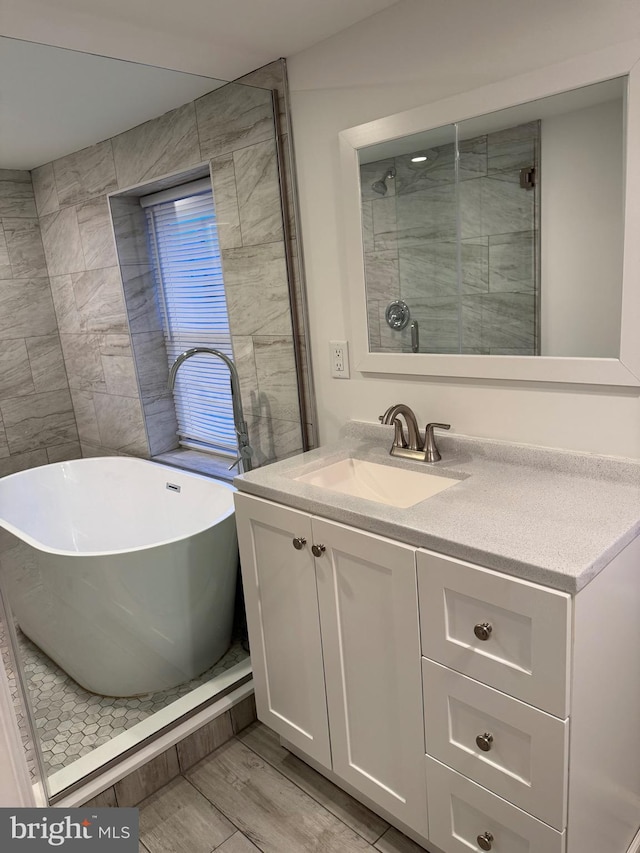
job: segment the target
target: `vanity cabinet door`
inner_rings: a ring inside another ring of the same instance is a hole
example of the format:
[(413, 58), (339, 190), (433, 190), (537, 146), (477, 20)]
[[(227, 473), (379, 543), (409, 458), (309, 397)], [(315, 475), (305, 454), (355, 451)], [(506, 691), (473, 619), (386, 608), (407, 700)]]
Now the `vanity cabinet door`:
[(311, 520), (307, 514), (242, 494), (235, 493), (236, 517), (258, 717), (276, 732), (326, 767), (331, 767), (315, 568), (311, 547), (312, 543)]
[(316, 550), (324, 544), (316, 561), (333, 763), (335, 773), (371, 800), (425, 837), (428, 830), (422, 711), (420, 646), (414, 549), (383, 538), (334, 523), (313, 518), (313, 539)]

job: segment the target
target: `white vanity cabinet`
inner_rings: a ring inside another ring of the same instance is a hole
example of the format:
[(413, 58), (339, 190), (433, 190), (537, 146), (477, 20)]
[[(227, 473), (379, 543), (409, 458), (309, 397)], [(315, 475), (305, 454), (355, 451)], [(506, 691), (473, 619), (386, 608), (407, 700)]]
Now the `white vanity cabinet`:
[[(415, 652), (420, 646), (414, 548), (241, 494), (236, 494), (236, 512), (258, 717), (287, 740), (381, 808), (425, 837), (428, 832), (420, 658)], [(331, 751), (327, 738), (327, 712)], [(305, 539), (300, 551), (295, 546)]]
[(640, 539), (635, 539), (575, 595), (329, 521), (238, 492), (236, 510), (258, 715), (304, 758), (435, 853), (492, 850), (496, 853), (640, 853), (640, 778)]

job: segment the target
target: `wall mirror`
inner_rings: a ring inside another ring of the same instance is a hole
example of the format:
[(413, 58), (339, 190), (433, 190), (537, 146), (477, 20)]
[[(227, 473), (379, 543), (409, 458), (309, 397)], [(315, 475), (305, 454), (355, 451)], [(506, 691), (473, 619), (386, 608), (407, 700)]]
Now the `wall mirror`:
[(631, 45), (627, 56), (606, 52), (343, 131), (340, 136), (343, 168), (354, 347), (357, 368), (367, 372), (638, 385), (640, 357), (629, 322), (638, 309), (637, 260), (632, 236), (638, 214), (632, 177), (638, 170), (636, 151), (627, 142), (637, 121), (636, 80), (632, 67), (639, 46)]

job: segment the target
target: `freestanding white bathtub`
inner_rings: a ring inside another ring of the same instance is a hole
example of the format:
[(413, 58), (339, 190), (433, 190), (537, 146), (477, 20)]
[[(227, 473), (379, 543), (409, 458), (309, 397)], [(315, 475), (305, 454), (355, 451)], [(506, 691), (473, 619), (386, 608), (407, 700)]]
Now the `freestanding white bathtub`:
[(66, 672), (89, 691), (108, 696), (125, 697), (167, 689), (201, 674), (227, 651), (231, 634), (238, 562), (232, 486), (144, 460), (120, 457), (80, 459), (31, 469), (0, 479), (0, 573), (11, 609), (22, 631)]

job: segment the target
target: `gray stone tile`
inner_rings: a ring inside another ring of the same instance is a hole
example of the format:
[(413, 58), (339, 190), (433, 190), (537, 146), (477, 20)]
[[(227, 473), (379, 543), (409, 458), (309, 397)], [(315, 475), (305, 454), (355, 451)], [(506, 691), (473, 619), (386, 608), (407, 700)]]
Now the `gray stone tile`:
[(536, 154), (536, 147), (540, 132), (540, 124), (537, 120), (529, 123), (488, 134), (488, 174), (509, 169), (520, 169), (534, 165)]
[(0, 398), (4, 398), (32, 394), (36, 391), (33, 381), (26, 344), (23, 339), (0, 341)]
[(394, 249), (384, 251), (367, 253), (364, 257), (367, 300), (388, 300), (399, 298), (400, 294), (400, 269), (398, 252)]
[(371, 253), (375, 251), (374, 227), (373, 218), (373, 201), (362, 202), (361, 211), (362, 237), (363, 243), (363, 249), (365, 253)]
[(198, 99), (195, 103), (202, 159), (210, 159), (273, 138), (275, 134), (271, 92), (263, 89), (230, 83)]
[(32, 182), (38, 216), (42, 216), (51, 213), (56, 212), (59, 208), (59, 204), (53, 167), (53, 163), (48, 163), (31, 171)]
[(322, 839), (322, 853), (364, 853), (370, 849), (368, 843), (295, 785), (237, 740), (232, 740), (187, 772), (187, 778), (243, 832), (251, 838), (260, 839), (260, 848), (265, 853), (301, 852), (318, 849), (318, 838)]
[(233, 335), (276, 335), (291, 334), (291, 324), (287, 275), (283, 243), (271, 243), (222, 251), (223, 272), (230, 326)]
[(106, 197), (102, 196), (91, 200), (77, 206), (77, 218), (79, 231), (84, 254), (86, 270), (90, 270), (116, 266), (118, 262), (111, 223), (109, 207)]
[(438, 185), (396, 197), (397, 230), (385, 232), (375, 230), (375, 249), (403, 248), (428, 240), (455, 241), (457, 234), (456, 211), (456, 194), (454, 185)]
[(227, 741), (234, 735), (230, 713), (227, 711), (186, 738), (176, 744), (181, 771), (184, 772)]
[(486, 176), (488, 167), (487, 160), (487, 136), (480, 136), (470, 139), (461, 139), (458, 144), (459, 154), (458, 180), (462, 181), (477, 177)]
[(247, 246), (283, 240), (282, 206), (281, 201), (275, 140), (271, 139), (239, 150), (233, 153), (235, 170), (239, 211), (243, 245)]
[(536, 286), (535, 273), (535, 248), (536, 232), (531, 231), (489, 237), (489, 288), (491, 292), (524, 292), (534, 290)]
[(253, 341), (252, 336), (232, 336), (233, 358), (238, 374), (240, 385), (240, 391), (245, 417), (250, 413), (259, 414), (260, 405), (259, 400)]
[(387, 822), (357, 801), (281, 746), (278, 735), (262, 724), (256, 722), (239, 735), (240, 740), (276, 769), (329, 811), (370, 843), (374, 843), (390, 826)]
[(152, 399), (143, 401), (144, 414), (151, 457), (178, 448), (178, 427), (175, 410), (175, 406), (172, 393), (167, 391), (165, 396), (156, 396)]
[(75, 207), (69, 207), (54, 213), (48, 214), (40, 218), (41, 232), (49, 275), (54, 276), (85, 270), (85, 263)]
[(236, 828), (198, 791), (185, 779), (181, 777), (172, 781), (161, 790), (140, 804), (140, 839), (151, 853), (173, 853), (177, 850), (187, 850), (191, 853), (210, 853), (236, 832)]
[(5, 217), (2, 221), (8, 254), (14, 278), (29, 278), (46, 276), (48, 273), (38, 220), (27, 218), (9, 218)]
[(122, 266), (133, 264), (149, 264), (149, 256), (145, 214), (137, 199), (128, 197), (118, 197), (110, 199), (111, 212), (119, 261)]
[(231, 719), (234, 733), (237, 734), (256, 721), (257, 715), (255, 699), (255, 695), (253, 693), (231, 708)]
[(67, 377), (59, 335), (55, 334), (46, 336), (26, 338), (26, 343), (35, 390), (41, 392), (68, 389)]
[(48, 277), (0, 281), (0, 340), (51, 334), (57, 331), (56, 317)]
[(127, 335), (128, 329), (121, 278), (118, 266), (104, 269), (92, 270), (72, 274), (75, 301), (82, 330), (86, 332), (102, 331)]
[(99, 195), (105, 194), (117, 188), (116, 176), (112, 151), (111, 140), (107, 140), (65, 156), (53, 162), (53, 167), (59, 203), (62, 206), (73, 205)]
[(37, 213), (30, 172), (22, 170), (10, 170), (0, 169), (0, 217), (37, 217)]
[(59, 331), (68, 334), (76, 334), (81, 332), (82, 328), (76, 303), (71, 274), (50, 277), (51, 289)]
[(153, 274), (151, 267), (147, 264), (126, 265), (121, 268), (121, 274), (131, 333), (162, 331), (163, 327), (161, 312)]
[(98, 333), (67, 334), (63, 332), (60, 336), (69, 386), (72, 390), (95, 391), (106, 392), (106, 386), (101, 351), (102, 336)]
[(280, 114), (284, 119), (286, 116), (286, 106), (284, 96), (284, 92), (286, 84), (286, 71), (285, 60), (281, 59), (277, 59), (241, 77), (234, 81), (236, 83), (271, 90), (276, 90), (278, 94), (279, 110)]
[(113, 137), (113, 151), (119, 187), (124, 188), (173, 172), (192, 166), (207, 158), (200, 156), (194, 104), (192, 102)]
[(374, 244), (379, 235), (393, 234), (398, 230), (397, 201), (395, 196), (379, 197), (371, 202), (373, 218), (373, 224)]
[(285, 221), (285, 225), (290, 239), (294, 239), (297, 235), (296, 210), (297, 198), (294, 190), (295, 180), (295, 173), (292, 164), (292, 152), (290, 147), (288, 134), (283, 134), (280, 138), (282, 157), (282, 167), (281, 174), (282, 190), (284, 199)]
[(47, 448), (48, 463), (54, 463), (81, 458), (81, 448), (79, 442), (72, 442), (64, 444), (52, 446)]
[(51, 391), (0, 401), (0, 406), (9, 448), (12, 453), (22, 453), (43, 448), (47, 446), (77, 441), (78, 437), (71, 399), (69, 391)]
[(478, 236), (487, 236), (531, 230), (534, 225), (534, 193), (520, 188), (518, 171), (495, 172), (488, 177), (465, 181), (460, 184), (459, 189), (461, 228), (462, 239)]
[(168, 388), (168, 379), (169, 371), (168, 360), (164, 336), (163, 332), (155, 331), (151, 332), (138, 332), (132, 335), (133, 349), (142, 396), (146, 399), (160, 395), (164, 395)]
[(261, 416), (299, 422), (300, 415), (293, 343), (293, 339), (289, 337), (255, 336), (253, 340)]
[(134, 455), (148, 456), (149, 452), (147, 438), (142, 410), (139, 399), (108, 394), (94, 393), (94, 403), (100, 436), (100, 442), (102, 446)]
[(238, 206), (238, 195), (233, 154), (229, 153), (211, 160), (210, 164), (216, 220), (220, 249), (227, 249), (242, 246), (242, 234), (240, 226), (240, 216)]
[(0, 221), (0, 280), (13, 278), (13, 274), (10, 262), (8, 250), (1, 218)]
[(299, 422), (262, 416), (255, 416), (250, 414), (246, 417), (251, 446), (254, 452), (253, 460), (256, 466), (266, 464), (286, 458), (302, 451), (302, 436)]
[(118, 782), (115, 786), (117, 801), (121, 808), (137, 806), (143, 800), (157, 791), (173, 779), (180, 773), (176, 749), (172, 747), (131, 774)]
[(43, 465), (48, 464), (47, 450), (41, 449), (39, 450), (22, 453), (12, 453), (10, 457), (0, 459), (0, 478), (14, 473)]
[(102, 354), (101, 358), (107, 393), (128, 397), (138, 398), (138, 389), (133, 356), (119, 355), (106, 355)]
[[(451, 142), (434, 147), (423, 148), (395, 158), (396, 174), (396, 194), (403, 195), (426, 190), (433, 187), (444, 185), (453, 185), (455, 181), (455, 129), (451, 126), (450, 134)], [(422, 155), (427, 156), (428, 160), (418, 163), (411, 162), (411, 156)]]
[(509, 350), (514, 349), (533, 349), (535, 342), (535, 317), (534, 310), (535, 302), (533, 293), (490, 293), (482, 297), (482, 338), (484, 346), (493, 349)]

